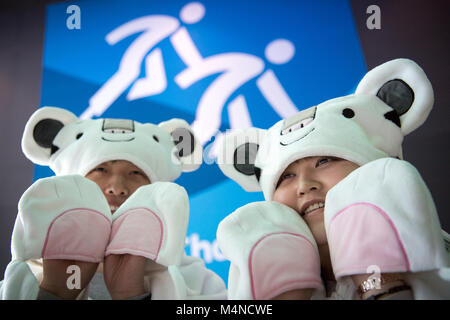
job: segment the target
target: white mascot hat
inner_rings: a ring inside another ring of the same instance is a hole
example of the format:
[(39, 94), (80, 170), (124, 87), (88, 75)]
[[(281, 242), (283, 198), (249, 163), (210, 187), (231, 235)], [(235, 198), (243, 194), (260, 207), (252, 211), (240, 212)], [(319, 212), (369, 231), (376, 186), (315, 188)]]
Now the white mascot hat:
[(156, 125), (149, 123), (141, 123), (132, 120), (114, 119), (92, 119), (80, 120), (70, 111), (54, 107), (43, 107), (34, 112), (26, 124), (22, 140), (22, 149), (27, 158), (38, 165), (48, 165), (58, 175), (78, 174), (84, 176), (91, 170), (103, 162), (113, 160), (125, 160), (129, 161), (144, 171), (152, 183), (158, 181), (172, 181), (179, 177), (182, 171), (195, 171), (202, 163), (202, 147), (187, 122), (180, 119), (173, 119)]
[(241, 185), (247, 191), (263, 191), (266, 200), (272, 200), (273, 194), (280, 176), (289, 164), (296, 160), (311, 156), (335, 156), (362, 165), (374, 160), (385, 157), (393, 157), (402, 159), (402, 147), (403, 137), (419, 127), (426, 119), (434, 103), (433, 89), (429, 80), (421, 68), (413, 61), (406, 59), (397, 59), (385, 63), (368, 72), (360, 82), (354, 94), (330, 100), (302, 111), (286, 119), (280, 121), (267, 130), (251, 128), (226, 134), (219, 149), (218, 164), (224, 174)]

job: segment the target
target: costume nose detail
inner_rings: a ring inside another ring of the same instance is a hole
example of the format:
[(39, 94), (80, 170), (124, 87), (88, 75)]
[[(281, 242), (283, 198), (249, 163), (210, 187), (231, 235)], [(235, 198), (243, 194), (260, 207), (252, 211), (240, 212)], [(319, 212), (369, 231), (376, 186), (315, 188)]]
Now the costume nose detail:
[(104, 119), (102, 129), (103, 132), (108, 133), (119, 134), (130, 133), (135, 132), (134, 123), (135, 122), (131, 120), (117, 119)]

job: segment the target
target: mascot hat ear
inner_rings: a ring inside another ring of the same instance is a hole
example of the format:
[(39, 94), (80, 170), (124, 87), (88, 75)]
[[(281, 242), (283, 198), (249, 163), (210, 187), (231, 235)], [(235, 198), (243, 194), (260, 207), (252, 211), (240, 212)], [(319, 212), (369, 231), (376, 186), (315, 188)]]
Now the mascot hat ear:
[(423, 70), (414, 62), (408, 59), (396, 59), (385, 63), (373, 69), (364, 76), (357, 88), (355, 94), (366, 94), (375, 95), (388, 105), (394, 109), (400, 118), (401, 130), (404, 136), (413, 131), (423, 124), (431, 111), (434, 101), (433, 89), (431, 84)]
[(228, 177), (235, 181), (245, 190), (251, 192), (262, 191), (259, 182), (261, 172), (260, 168), (255, 166), (255, 161), (258, 153), (259, 147), (263, 142), (267, 132), (268, 131), (256, 128), (250, 128), (242, 130), (237, 130), (233, 132), (225, 134), (219, 148), (218, 160), (218, 164), (222, 172)]
[(202, 162), (203, 151), (202, 146), (192, 129), (186, 121), (181, 119), (172, 119), (161, 123), (160, 122), (159, 127), (163, 128), (170, 133), (175, 144), (175, 149), (173, 154), (174, 160), (179, 161), (181, 164), (183, 172), (189, 172), (197, 170), (200, 166)]
[(21, 144), (25, 156), (33, 162), (40, 165), (48, 165), (51, 155), (59, 149), (53, 145), (53, 141), (62, 128), (66, 125), (78, 120), (78, 118), (71, 112), (64, 109), (53, 107), (43, 107), (34, 112), (26, 124)]

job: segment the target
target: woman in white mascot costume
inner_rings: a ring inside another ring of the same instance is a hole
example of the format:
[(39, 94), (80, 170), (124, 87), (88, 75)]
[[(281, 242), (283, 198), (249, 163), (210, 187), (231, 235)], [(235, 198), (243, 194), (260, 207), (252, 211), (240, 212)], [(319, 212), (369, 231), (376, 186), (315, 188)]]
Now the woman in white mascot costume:
[[(115, 119), (94, 119), (80, 120), (72, 113), (61, 108), (45, 107), (37, 110), (27, 122), (22, 139), (22, 148), (25, 155), (36, 164), (50, 166), (57, 176), (38, 180), (24, 193), (19, 202), (19, 210), (12, 236), (12, 259), (7, 267), (0, 290), (0, 298), (5, 299), (49, 299), (55, 292), (42, 289), (45, 261), (64, 260), (100, 264), (111, 255), (130, 255), (146, 258), (142, 278), (145, 293), (137, 298), (145, 299), (226, 299), (225, 285), (219, 276), (205, 268), (201, 259), (186, 256), (184, 252), (185, 239), (189, 216), (189, 200), (184, 188), (171, 182), (180, 176), (182, 172), (195, 170), (201, 165), (202, 149), (190, 127), (184, 120), (174, 119), (156, 125), (129, 120)], [(99, 166), (115, 161), (126, 162), (135, 168), (130, 174), (139, 173), (147, 183), (140, 183), (138, 189), (122, 199), (120, 206), (107, 200), (108, 192), (86, 177)], [(77, 299), (102, 298), (87, 279), (88, 285), (79, 292)]]
[[(289, 118), (280, 121), (267, 130), (252, 128), (227, 134), (219, 151), (219, 165), (224, 174), (238, 183), (247, 191), (262, 191), (266, 201), (249, 204), (235, 211), (220, 223), (217, 233), (218, 243), (225, 257), (231, 261), (228, 285), (229, 299), (271, 299), (275, 298), (336, 299), (450, 299), (449, 256), (445, 248), (447, 234), (442, 231), (431, 194), (417, 170), (409, 163), (403, 160), (402, 143), (404, 136), (421, 126), (430, 112), (434, 102), (432, 86), (421, 68), (411, 60), (397, 59), (380, 65), (366, 74), (359, 84), (354, 94), (330, 100), (304, 110)], [(335, 176), (337, 167), (347, 164), (347, 171), (324, 192), (325, 183)], [(313, 181), (311, 174), (328, 173)], [(309, 167), (304, 167), (312, 158), (316, 161)]]

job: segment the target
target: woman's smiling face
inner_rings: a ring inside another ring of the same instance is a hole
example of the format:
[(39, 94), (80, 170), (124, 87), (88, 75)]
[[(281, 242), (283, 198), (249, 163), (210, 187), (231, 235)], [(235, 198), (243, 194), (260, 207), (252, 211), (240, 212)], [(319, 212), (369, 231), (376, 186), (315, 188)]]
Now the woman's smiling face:
[(359, 166), (352, 162), (338, 158), (326, 156), (315, 156), (301, 159), (290, 164), (282, 174), (280, 178), (274, 194), (273, 200), (286, 205), (297, 211), (301, 215), (308, 225), (318, 245), (327, 243), (324, 224), (324, 208), (326, 195), (329, 190)]

